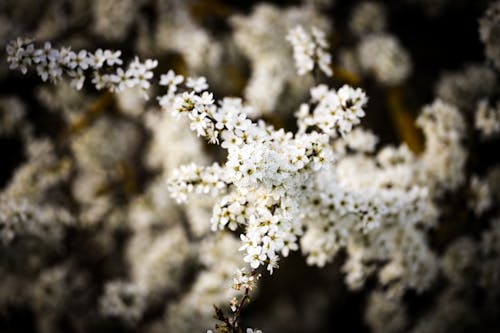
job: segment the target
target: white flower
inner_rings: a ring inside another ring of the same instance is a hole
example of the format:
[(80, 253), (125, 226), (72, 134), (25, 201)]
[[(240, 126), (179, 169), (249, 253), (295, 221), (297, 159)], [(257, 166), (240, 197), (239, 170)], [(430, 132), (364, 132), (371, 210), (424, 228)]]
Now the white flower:
[(190, 127), (192, 131), (193, 130), (196, 131), (198, 136), (202, 135), (203, 137), (205, 134), (205, 129), (207, 128), (207, 124), (208, 124), (205, 118), (207, 114), (203, 113), (199, 113), (195, 112), (197, 113), (191, 113), (190, 115), (191, 123)]
[(118, 68), (115, 74), (110, 75), (110, 79), (116, 86), (118, 91), (124, 91), (126, 87), (130, 87), (132, 83), (129, 79), (128, 73), (123, 70), (122, 68)]
[(257, 241), (254, 239), (249, 238), (247, 235), (241, 233), (240, 238), (243, 243), (243, 244), (239, 249), (239, 251), (243, 251), (250, 247), (252, 247), (256, 245)]
[(251, 268), (254, 269), (258, 268), (263, 263), (266, 258), (266, 256), (262, 251), (262, 247), (258, 246), (253, 247), (253, 246), (247, 248), (247, 254), (244, 258), (244, 261), (250, 264)]
[(213, 94), (206, 91), (204, 92), (203, 92), (200, 99), (200, 103), (204, 105), (210, 105), (214, 103)]
[(144, 65), (147, 70), (151, 70), (157, 67), (158, 65), (158, 61), (155, 59), (146, 59), (144, 63)]
[(104, 52), (102, 49), (98, 49), (94, 54), (90, 54), (89, 59), (89, 64), (92, 68), (97, 69), (101, 68), (106, 60), (107, 59), (104, 54)]
[(227, 131), (223, 131), (225, 132), (222, 132), (222, 142), (221, 147), (227, 149), (234, 146), (239, 146), (244, 143), (243, 142), (241, 138), (237, 136), (234, 132)]
[(114, 52), (110, 50), (105, 50), (102, 55), (102, 57), (108, 66), (121, 65), (123, 64), (123, 62), (120, 58), (121, 54), (121, 51), (116, 51)]
[(132, 67), (132, 66), (127, 70), (127, 74), (130, 78), (131, 86), (138, 86), (143, 89), (148, 89), (150, 86), (150, 80), (153, 76), (153, 72), (148, 70), (146, 66), (142, 64), (138, 63), (136, 67)]
[(80, 68), (80, 69), (84, 70), (88, 69), (89, 65), (90, 65), (91, 61), (90, 57), (88, 55), (86, 50), (82, 50), (77, 53), (70, 51), (66, 56), (64, 60), (67, 66), (72, 69)]
[(161, 75), (159, 84), (165, 86), (175, 87), (183, 82), (184, 78), (182, 75), (176, 75), (176, 73), (172, 70), (168, 70), (167, 74), (163, 74)]
[(245, 289), (253, 290), (257, 282), (261, 276), (262, 275), (258, 274), (246, 273), (245, 267), (237, 270), (235, 275), (236, 275), (233, 280), (234, 284), (234, 287), (236, 290)]
[(36, 68), (38, 74), (44, 82), (48, 80), (50, 73), (50, 68), (49, 64), (45, 62), (38, 65)]
[(267, 269), (272, 276), (273, 273), (275, 268), (279, 268), (278, 262), (279, 260), (279, 258), (277, 254), (270, 252), (272, 253), (268, 253), (268, 261)]
[(71, 80), (70, 85), (74, 88), (78, 90), (80, 90), (84, 87), (83, 86), (85, 79), (85, 77), (81, 69), (79, 69), (75, 72), (69, 73), (69, 74), (73, 79)]
[(320, 85), (315, 86), (310, 89), (310, 94), (313, 102), (318, 102), (324, 99), (327, 95), (329, 91), (328, 86), (324, 84), (320, 84)]
[(57, 50), (53, 49), (50, 42), (45, 42), (44, 45), (43, 49), (37, 49), (34, 53), (34, 62), (37, 63), (41, 63), (50, 61), (54, 61), (58, 53)]
[(94, 72), (94, 75), (92, 79), (92, 82), (99, 91), (101, 89), (107, 86), (108, 80), (106, 80), (106, 76), (105, 75), (101, 75), (98, 71)]

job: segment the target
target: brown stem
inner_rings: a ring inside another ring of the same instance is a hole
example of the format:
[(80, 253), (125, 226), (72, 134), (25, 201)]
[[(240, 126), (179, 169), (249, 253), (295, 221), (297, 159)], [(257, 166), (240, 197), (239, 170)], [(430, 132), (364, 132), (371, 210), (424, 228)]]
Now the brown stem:
[(399, 137), (405, 142), (412, 151), (418, 154), (424, 150), (424, 143), (421, 135), (415, 125), (415, 120), (410, 111), (405, 108), (403, 97), (403, 91), (401, 87), (393, 87), (388, 90), (388, 104), (392, 120)]
[(249, 295), (249, 288), (245, 288), (245, 293), (240, 302), (234, 314), (232, 322), (233, 330), (236, 333), (239, 325), (238, 326), (238, 321), (241, 315), (242, 310), (245, 303), (249, 298), (248, 293)]
[(62, 144), (72, 135), (78, 132), (88, 126), (88, 124), (107, 108), (111, 103), (113, 99), (112, 93), (106, 90), (96, 101), (83, 115), (74, 122), (68, 126), (68, 127), (60, 137), (60, 143)]

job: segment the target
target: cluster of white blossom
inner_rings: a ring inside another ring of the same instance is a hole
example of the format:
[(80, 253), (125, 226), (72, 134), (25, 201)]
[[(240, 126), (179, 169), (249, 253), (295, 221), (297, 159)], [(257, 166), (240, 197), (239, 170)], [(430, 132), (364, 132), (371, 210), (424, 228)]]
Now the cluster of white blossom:
[(482, 99), (478, 104), (477, 108), (475, 112), (475, 127), (480, 133), (482, 138), (487, 139), (491, 138), (497, 135), (500, 131), (500, 104), (497, 103), (496, 107), (491, 107), (487, 99)]
[(53, 146), (47, 141), (31, 142), (28, 148), (29, 159), (23, 166), (19, 168), (8, 185), (0, 194), (0, 243), (5, 246), (20, 238), (32, 238), (38, 241), (56, 244), (60, 242), (63, 236), (64, 227), (73, 222), (73, 216), (65, 209), (59, 208), (47, 202), (44, 195), (50, 188), (55, 186), (67, 177), (69, 172), (68, 161), (58, 161), (55, 156)]
[(494, 93), (498, 86), (498, 81), (496, 72), (489, 67), (483, 64), (469, 64), (462, 70), (451, 72), (444, 72), (439, 79), (435, 87), (435, 95), (445, 102), (452, 104), (463, 110), (473, 111), (477, 106), (479, 100), (489, 97)]
[[(90, 125), (87, 130), (73, 136), (69, 144), (71, 151), (75, 154), (76, 170), (71, 189), (73, 195), (82, 208), (79, 218), (82, 223), (88, 225), (94, 225), (100, 222), (113, 208), (113, 199), (114, 193), (102, 190), (109, 184), (124, 177), (124, 169), (128, 168), (139, 146), (139, 132), (137, 126), (126, 119), (113, 119), (109, 117), (102, 117)], [(126, 136), (122, 135), (127, 132)]]
[(353, 151), (363, 152), (368, 153), (374, 152), (378, 141), (378, 137), (370, 131), (364, 129), (360, 127), (356, 127), (350, 132), (343, 136), (344, 141), (337, 141), (335, 147), (336, 152), (341, 155), (345, 155), (347, 148)]
[(363, 109), (368, 100), (364, 92), (359, 88), (355, 89), (346, 85), (337, 90), (329, 89), (326, 85), (322, 84), (315, 87), (311, 88), (311, 104), (315, 105), (311, 113), (310, 104), (302, 104), (296, 115), (298, 119), (299, 133), (305, 133), (309, 128), (316, 127), (320, 129), (323, 133), (327, 134), (331, 137), (337, 137), (339, 132), (343, 136), (352, 130), (352, 128), (360, 123), (360, 119), (366, 115)]
[(492, 204), (491, 191), (490, 187), (487, 181), (478, 177), (475, 174), (471, 179), (470, 185), (471, 199), (469, 203), (474, 213), (478, 216), (482, 215), (485, 212), (490, 208)]
[(152, 70), (158, 65), (157, 61), (149, 59), (142, 63), (137, 57), (129, 64), (127, 68), (117, 67), (123, 64), (121, 57), (121, 51), (112, 51), (99, 49), (93, 53), (83, 50), (75, 52), (68, 48), (54, 49), (48, 41), (42, 48), (36, 48), (32, 40), (19, 38), (7, 45), (7, 60), (10, 64), (10, 69), (19, 69), (24, 75), (30, 66), (35, 66), (37, 73), (43, 81), (49, 80), (55, 82), (61, 79), (65, 75), (71, 79), (71, 85), (78, 90), (82, 89), (86, 78), (85, 71), (92, 70), (92, 84), (99, 90), (105, 88), (115, 92), (122, 92), (127, 88), (138, 87), (143, 91), (144, 97), (148, 97), (148, 91), (153, 74)]
[[(136, 235), (130, 240), (127, 249), (127, 259), (130, 265), (130, 276), (128, 281), (119, 280), (107, 282), (105, 290), (100, 299), (100, 312), (105, 316), (120, 318), (126, 323), (133, 324), (141, 319), (149, 304), (160, 301), (159, 294), (174, 293), (179, 289), (181, 282), (190, 266), (192, 251), (189, 247), (188, 241), (181, 227), (166, 228), (154, 236), (146, 227), (141, 229), (135, 226)], [(143, 259), (139, 261), (135, 260), (139, 255)]]
[[(337, 138), (339, 133), (348, 137), (351, 130), (364, 115), (363, 107), (367, 99), (362, 91), (345, 86), (336, 91), (321, 85), (311, 89), (312, 103), (317, 105), (310, 114), (308, 104), (303, 104), (297, 114), (299, 130), (295, 135), (247, 119), (240, 100), (228, 102), (226, 98), (216, 107), (211, 94), (205, 91), (192, 91), (179, 94), (174, 101), (174, 114), (187, 116), (191, 121), (191, 128), (228, 151), (227, 162), (222, 166), (217, 163), (207, 167), (200, 167), (193, 164), (182, 167), (176, 172), (169, 183), (172, 194), (179, 202), (185, 201), (190, 193), (211, 193), (222, 197), (213, 209), (212, 230), (243, 230), (241, 250), (246, 252), (244, 259), (254, 271), (264, 264), (271, 273), (277, 266), (280, 254), (286, 257), (290, 250), (297, 250), (299, 236), (302, 251), (308, 255), (307, 263), (322, 266), (333, 259), (338, 250), (345, 247), (350, 255), (345, 267), (348, 284), (353, 288), (361, 287), (365, 279), (375, 271), (376, 266), (365, 264), (371, 260), (390, 260), (380, 274), (381, 283), (390, 284), (399, 281), (393, 288), (398, 295), (408, 287), (422, 291), (429, 287), (436, 274), (436, 261), (417, 225), (433, 225), (437, 216), (426, 187), (421, 187), (417, 179), (412, 179), (414, 157), (407, 151), (407, 158), (396, 151), (382, 150), (378, 161), (384, 166), (374, 177), (375, 165), (363, 152), (372, 152), (376, 139), (366, 134), (358, 145), (361, 154), (339, 160), (338, 167), (334, 167), (334, 146), (329, 146), (328, 138)], [(429, 136), (429, 152), (436, 148), (431, 145), (443, 141), (458, 147), (462, 121), (451, 108), (438, 103), (431, 107), (444, 113), (437, 121), (425, 118), (430, 109), (426, 108), (419, 122)], [(361, 159), (373, 165), (363, 178), (351, 163), (359, 164)], [(422, 172), (439, 172), (422, 157)], [(455, 167), (458, 171), (451, 174), (461, 175), (462, 163), (454, 161), (445, 168)], [(435, 178), (439, 188), (446, 182), (438, 174)], [(369, 242), (359, 243), (357, 234)], [(394, 172), (403, 173), (405, 177), (396, 178)], [(451, 172), (447, 169), (442, 171), (447, 177)], [(345, 144), (356, 151), (356, 145)], [(339, 157), (346, 156), (345, 148)], [(452, 183), (444, 186), (457, 186)], [(381, 245), (387, 243), (385, 250)]]
[[(136, 237), (134, 245), (129, 247), (129, 258), (131, 270), (131, 278), (134, 283), (144, 289), (145, 293), (154, 297), (160, 293), (177, 289), (183, 277), (184, 272), (191, 255), (191, 251), (186, 236), (181, 228), (171, 228), (155, 237), (142, 237)], [(137, 255), (142, 255), (142, 260), (137, 263), (134, 259)]]
[(146, 303), (143, 290), (137, 285), (120, 281), (111, 281), (106, 284), (104, 293), (100, 300), (100, 310), (104, 316), (115, 317), (120, 317), (131, 323), (140, 319), (144, 310)]
[[(191, 13), (191, 8), (192, 2), (183, 0), (161, 0), (155, 2), (155, 10), (158, 14), (158, 20), (156, 34), (153, 36), (154, 40), (148, 42), (149, 36), (141, 41), (147, 49), (154, 46), (158, 47), (161, 52), (169, 51), (181, 54), (190, 73), (194, 74), (211, 71), (216, 72), (216, 68), (220, 68), (224, 61), (223, 52), (224, 45), (203, 28)], [(212, 75), (209, 77), (224, 83), (218, 75)]]
[(292, 46), (297, 73), (302, 76), (303, 75), (314, 70), (315, 64), (326, 76), (332, 76), (333, 74), (331, 67), (331, 56), (328, 52), (329, 45), (325, 37), (325, 33), (317, 28), (312, 26), (310, 33), (306, 32), (303, 27), (299, 25), (290, 30), (286, 38)]
[[(297, 249), (297, 237), (303, 232), (299, 220), (298, 200), (302, 195), (300, 190), (307, 182), (311, 175), (332, 159), (332, 152), (327, 148), (328, 136), (319, 132), (293, 134), (267, 126), (263, 122), (255, 123), (248, 119), (240, 99), (224, 99), (218, 108), (214, 103), (211, 93), (192, 90), (176, 96), (173, 113), (187, 116), (191, 121), (191, 129), (215, 143), (220, 141), (221, 147), (228, 151), (227, 162), (221, 167), (217, 163), (203, 168), (193, 165), (181, 167), (174, 175), (170, 183), (170, 188), (174, 197), (180, 202), (185, 201), (189, 192), (223, 194), (231, 187), (232, 191), (221, 198), (214, 208), (212, 223), (212, 230), (228, 228), (235, 231), (239, 225), (246, 229), (241, 238), (245, 244), (240, 248), (248, 253), (244, 259), (254, 270), (265, 263), (270, 273), (277, 266), (278, 252), (287, 257), (290, 250)], [(340, 115), (350, 112), (338, 104), (337, 108)]]
[(357, 80), (357, 77), (366, 75), (371, 76), (378, 82), (386, 86), (394, 86), (402, 84), (412, 73), (412, 64), (411, 57), (398, 38), (386, 29), (388, 25), (386, 10), (384, 4), (373, 1), (363, 1), (354, 5), (350, 13), (349, 30), (356, 42), (356, 45), (344, 47), (338, 51), (338, 65), (350, 75), (352, 80)]
[[(204, 169), (191, 164), (180, 169), (169, 184), (174, 196), (180, 201), (185, 201), (189, 192), (207, 193), (211, 191), (217, 193), (231, 185), (236, 187), (235, 191), (225, 196), (215, 207), (211, 226), (214, 230), (223, 228), (227, 225), (231, 230), (236, 230), (240, 225), (246, 229), (246, 233), (241, 235), (244, 245), (240, 248), (248, 253), (244, 259), (254, 269), (267, 262), (268, 271), (272, 272), (278, 261), (277, 253), (287, 256), (290, 250), (298, 250), (297, 238), (303, 232), (298, 207), (302, 197), (307, 196), (307, 181), (327, 163), (332, 160), (332, 152), (326, 149), (328, 136), (337, 137), (337, 132), (348, 133), (364, 114), (362, 109), (367, 99), (362, 91), (345, 86), (337, 91), (329, 89), (325, 86), (319, 86), (311, 90), (313, 102), (318, 103), (311, 116), (303, 113), (299, 119), (299, 131), (295, 137), (291, 134), (250, 122), (241, 111), (241, 100), (231, 108), (227, 108), (227, 100), (223, 100), (219, 108), (209, 108), (203, 103), (204, 95), (212, 104), (211, 97), (205, 91), (200, 97), (192, 92), (177, 97), (177, 113), (187, 113), (195, 124), (201, 116), (205, 124), (194, 128), (199, 134), (207, 136), (212, 141), (217, 142), (219, 135), (222, 140), (221, 146), (228, 150), (227, 162), (222, 168), (217, 164)], [(353, 197), (358, 206), (350, 211), (370, 210)], [(316, 132), (306, 133), (308, 127), (316, 127), (322, 134)], [(368, 215), (365, 219), (368, 226), (373, 216)], [(214, 128), (221, 130), (220, 135)]]
[(380, 34), (378, 35), (371, 35), (363, 38), (358, 47), (359, 60), (363, 69), (373, 74), (377, 81), (389, 85), (396, 85), (404, 81), (410, 74), (412, 70), (412, 66), (410, 56), (397, 39), (390, 35)]
[(467, 156), (467, 152), (462, 143), (466, 134), (465, 130), (466, 126), (464, 118), (460, 113), (457, 108), (438, 99), (432, 104), (423, 108), (422, 112), (417, 121), (417, 125), (424, 131), (426, 148), (420, 159), (422, 164), (421, 167), (422, 174), (421, 182), (425, 183), (432, 193), (441, 193), (447, 190), (453, 190), (462, 185), (465, 180), (464, 170)]
[[(438, 101), (425, 108), (418, 122), (423, 128), (428, 143), (422, 156), (416, 156), (403, 145), (398, 148), (388, 147), (381, 149), (374, 160), (367, 154), (370, 150), (361, 150), (357, 153), (347, 155), (339, 160), (335, 178), (318, 177), (319, 189), (312, 193), (327, 193), (333, 199), (340, 188), (349, 195), (340, 201), (325, 200), (325, 194), (315, 199), (311, 208), (307, 230), (301, 241), (301, 247), (308, 255), (308, 262), (323, 265), (331, 260), (340, 249), (346, 247), (349, 256), (344, 268), (348, 285), (355, 289), (360, 288), (367, 277), (376, 272), (376, 266), (369, 262), (387, 262), (378, 273), (380, 282), (389, 286), (393, 297), (401, 295), (407, 287), (422, 291), (429, 288), (437, 273), (437, 261), (420, 228), (436, 225), (437, 209), (431, 199), (447, 189), (453, 189), (462, 184), (465, 155), (461, 142), (464, 123), (457, 110)], [(343, 208), (355, 207), (361, 203), (360, 198), (366, 198), (369, 208), (360, 209), (365, 213), (359, 216), (347, 213), (342, 214)], [(367, 225), (363, 220), (370, 221), (367, 228), (358, 228)], [(368, 139), (369, 147), (373, 145), (373, 139)], [(438, 160), (437, 151), (442, 155)], [(354, 193), (358, 198), (351, 198)]]
[(292, 29), (297, 26), (309, 27), (314, 26), (328, 34), (330, 30), (330, 25), (325, 17), (313, 6), (290, 7), (285, 9), (266, 3), (262, 3), (254, 7), (250, 15), (235, 15), (231, 17), (230, 22), (234, 28), (233, 37), (235, 44), (248, 60), (252, 69), (249, 80), (244, 89), (245, 101), (252, 106), (255, 115), (265, 115), (271, 113), (283, 114), (295, 108), (297, 104), (307, 96), (308, 89), (313, 83), (311, 75), (297, 76), (294, 66), (294, 61), (290, 54), (290, 46), (284, 37)]

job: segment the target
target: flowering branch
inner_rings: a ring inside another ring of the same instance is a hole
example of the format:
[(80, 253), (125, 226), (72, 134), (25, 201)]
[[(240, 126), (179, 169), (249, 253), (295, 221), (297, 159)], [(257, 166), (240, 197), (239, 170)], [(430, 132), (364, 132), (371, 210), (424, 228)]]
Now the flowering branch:
[(92, 84), (99, 90), (106, 88), (113, 92), (121, 92), (128, 88), (139, 87), (145, 99), (149, 97), (147, 91), (150, 86), (150, 81), (153, 77), (152, 69), (157, 67), (158, 61), (149, 59), (141, 63), (137, 57), (125, 68), (119, 66), (123, 64), (121, 57), (121, 51), (115, 51), (99, 49), (93, 53), (81, 49), (78, 53), (66, 47), (58, 49), (52, 47), (47, 41), (42, 48), (35, 48), (34, 40), (19, 38), (7, 44), (7, 60), (10, 65), (10, 69), (19, 69), (23, 74), (27, 73), (29, 66), (35, 66), (37, 73), (43, 81), (49, 80), (55, 83), (65, 75), (71, 79), (71, 86), (78, 90), (82, 89), (86, 78), (85, 72), (92, 71)]

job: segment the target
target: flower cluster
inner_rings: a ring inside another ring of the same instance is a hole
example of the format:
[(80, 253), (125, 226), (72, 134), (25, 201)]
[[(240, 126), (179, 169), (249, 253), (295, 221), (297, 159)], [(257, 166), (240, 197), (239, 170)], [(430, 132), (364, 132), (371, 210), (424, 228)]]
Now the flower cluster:
[(312, 72), (316, 64), (323, 73), (328, 76), (332, 76), (333, 74), (331, 67), (331, 56), (328, 52), (329, 45), (326, 40), (324, 32), (315, 27), (311, 27), (311, 34), (307, 33), (301, 25), (292, 28), (286, 38), (293, 47), (293, 52), (298, 75), (303, 75), (309, 72)]
[(371, 35), (363, 39), (358, 48), (360, 63), (363, 69), (371, 73), (381, 83), (389, 85), (396, 85), (401, 83), (410, 75), (412, 68), (411, 60), (409, 55), (396, 38), (387, 34), (378, 34), (376, 35)]
[(426, 149), (420, 158), (421, 162), (421, 182), (426, 184), (430, 191), (438, 193), (443, 191), (455, 189), (465, 181), (464, 170), (467, 153), (461, 142), (465, 136), (465, 120), (456, 107), (438, 99), (430, 105), (424, 107), (416, 123), (423, 130), (426, 140)]
[(186, 115), (190, 120), (192, 129), (212, 142), (221, 142), (221, 147), (228, 150), (227, 162), (221, 167), (217, 164), (207, 168), (200, 168), (193, 165), (179, 168), (170, 182), (171, 193), (179, 201), (185, 200), (188, 192), (209, 193), (225, 193), (225, 189), (233, 189), (215, 205), (212, 220), (212, 230), (228, 228), (235, 231), (240, 225), (246, 231), (241, 236), (244, 245), (239, 249), (246, 252), (244, 259), (254, 270), (265, 263), (271, 273), (277, 265), (279, 252), (286, 257), (290, 250), (297, 250), (297, 238), (303, 232), (299, 218), (298, 200), (302, 195), (301, 190), (312, 175), (333, 159), (332, 152), (327, 146), (328, 136), (319, 132), (293, 134), (267, 126), (263, 123), (255, 123), (247, 118), (245, 108), (239, 99), (223, 99), (217, 108), (210, 93), (193, 91), (181, 93), (175, 98), (173, 112), (177, 115)]
[(483, 99), (478, 104), (475, 114), (475, 127), (480, 133), (482, 138), (487, 139), (491, 138), (497, 135), (500, 131), (500, 105), (498, 102), (495, 109), (495, 107), (490, 107), (490, 106), (487, 100)]
[(489, 209), (492, 205), (491, 190), (488, 182), (474, 175), (471, 179), (470, 185), (471, 199), (469, 205), (471, 209), (477, 216), (481, 215)]
[(293, 6), (285, 8), (267, 3), (258, 3), (248, 15), (234, 15), (229, 19), (234, 30), (233, 35), (235, 44), (249, 62), (252, 69), (248, 82), (244, 89), (244, 100), (253, 107), (254, 116), (264, 114), (282, 114), (294, 109), (299, 102), (306, 96), (309, 86), (313, 84), (313, 75), (298, 76), (295, 70), (293, 57), (290, 56), (290, 46), (284, 37), (290, 30), (299, 25), (305, 27), (314, 26), (328, 34), (330, 30), (329, 20), (313, 6), (304, 5), (300, 6)]
[(142, 63), (137, 57), (129, 64), (127, 68), (117, 67), (123, 64), (121, 57), (121, 51), (115, 51), (98, 49), (94, 53), (83, 50), (76, 52), (64, 47), (59, 49), (54, 48), (47, 41), (42, 48), (35, 48), (33, 40), (19, 38), (7, 45), (7, 60), (10, 64), (10, 69), (19, 69), (24, 75), (30, 66), (36, 66), (37, 73), (43, 81), (49, 80), (55, 82), (67, 75), (71, 80), (71, 85), (78, 90), (82, 89), (86, 78), (85, 71), (92, 71), (92, 84), (99, 90), (105, 88), (115, 92), (123, 92), (126, 88), (139, 87), (146, 99), (153, 75), (152, 71), (157, 65), (157, 61), (149, 59)]
[(100, 310), (105, 316), (114, 317), (123, 317), (128, 323), (132, 323), (140, 319), (144, 310), (146, 303), (144, 296), (144, 291), (137, 285), (120, 281), (113, 281), (106, 284), (104, 292), (99, 304)]
[(172, 177), (173, 180), (169, 183), (170, 189), (174, 198), (180, 203), (184, 202), (188, 199), (188, 194), (192, 192), (199, 194), (210, 194), (215, 195), (226, 190), (227, 185), (223, 180), (223, 169), (216, 163), (208, 167), (200, 167), (193, 163), (181, 166), (180, 168), (174, 170)]
[(461, 70), (450, 72), (443, 72), (435, 87), (435, 95), (446, 103), (452, 104), (461, 109), (472, 111), (477, 107), (479, 100), (489, 97), (494, 93), (498, 83), (497, 73), (488, 66), (484, 64), (468, 64)]
[(349, 86), (345, 85), (338, 90), (330, 89), (325, 85), (319, 85), (311, 89), (311, 103), (316, 105), (311, 112), (309, 104), (302, 104), (297, 114), (299, 121), (299, 131), (304, 132), (311, 127), (317, 127), (324, 133), (332, 137), (336, 137), (338, 132), (343, 135), (351, 131), (352, 127), (360, 123), (360, 119), (366, 115), (363, 109), (367, 101), (367, 97), (360, 88), (355, 89)]
[(38, 142), (30, 142), (27, 162), (20, 167), (10, 182), (0, 194), (0, 245), (14, 244), (17, 239), (22, 238), (34, 239), (40, 242), (50, 242), (57, 243), (62, 239), (64, 226), (72, 224), (74, 220), (69, 211), (46, 202), (44, 194), (68, 176), (69, 168), (67, 161), (58, 161), (55, 156), (53, 147), (47, 140)]

